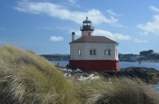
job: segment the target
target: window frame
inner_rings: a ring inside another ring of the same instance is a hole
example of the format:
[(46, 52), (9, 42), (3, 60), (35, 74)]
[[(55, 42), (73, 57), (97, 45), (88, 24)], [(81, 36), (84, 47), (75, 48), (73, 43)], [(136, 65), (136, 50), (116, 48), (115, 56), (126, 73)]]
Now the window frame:
[(88, 36), (91, 36), (91, 32), (88, 32)]
[(78, 56), (81, 56), (81, 49), (78, 49)]
[(96, 54), (96, 49), (90, 49), (89, 54), (89, 55), (93, 56), (91, 55), (95, 56)]
[(111, 56), (111, 49), (105, 49), (104, 51), (104, 55), (109, 56)]
[(116, 47), (115, 51), (115, 55), (117, 56), (114, 57), (118, 58), (118, 49)]

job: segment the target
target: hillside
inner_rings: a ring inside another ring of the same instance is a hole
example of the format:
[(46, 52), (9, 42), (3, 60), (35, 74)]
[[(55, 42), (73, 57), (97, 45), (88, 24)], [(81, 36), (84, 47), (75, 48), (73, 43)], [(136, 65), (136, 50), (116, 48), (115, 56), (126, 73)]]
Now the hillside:
[(139, 79), (135, 78), (119, 77), (120, 78), (115, 77), (111, 79), (111, 84), (109, 78), (105, 78), (101, 76), (101, 78), (94, 80), (90, 80), (80, 81), (78, 80), (79, 76), (77, 75), (70, 79), (64, 77), (63, 75), (64, 73), (59, 70), (51, 63), (44, 58), (37, 55), (31, 51), (25, 51), (16, 47), (8, 45), (0, 47), (0, 103), (3, 104), (159, 104), (159, 94), (153, 89)]

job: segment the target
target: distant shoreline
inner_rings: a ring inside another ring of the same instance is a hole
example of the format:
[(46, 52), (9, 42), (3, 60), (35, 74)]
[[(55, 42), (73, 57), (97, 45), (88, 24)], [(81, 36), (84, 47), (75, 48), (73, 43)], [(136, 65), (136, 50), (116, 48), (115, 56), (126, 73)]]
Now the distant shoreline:
[[(142, 62), (150, 62), (155, 63), (159, 63), (159, 60), (140, 60), (141, 63)], [(139, 62), (139, 61), (118, 61), (121, 62)]]

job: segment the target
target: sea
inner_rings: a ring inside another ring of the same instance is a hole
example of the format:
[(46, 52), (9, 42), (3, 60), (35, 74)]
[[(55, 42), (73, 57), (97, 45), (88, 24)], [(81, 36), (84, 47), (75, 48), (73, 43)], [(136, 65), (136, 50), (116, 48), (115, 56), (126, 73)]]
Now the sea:
[[(159, 62), (141, 62), (139, 65), (139, 62), (119, 62), (120, 68), (124, 68), (133, 66), (136, 67), (141, 67), (154, 68), (157, 70), (159, 70)], [(50, 61), (55, 65), (57, 65), (59, 62), (59, 66), (65, 66), (70, 62), (68, 61)]]

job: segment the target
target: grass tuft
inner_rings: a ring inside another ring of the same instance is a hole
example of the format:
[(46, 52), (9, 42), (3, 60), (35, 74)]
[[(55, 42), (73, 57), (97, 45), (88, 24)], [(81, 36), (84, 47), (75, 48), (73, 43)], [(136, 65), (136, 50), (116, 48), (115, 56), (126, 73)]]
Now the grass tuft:
[[(72, 100), (73, 97), (74, 99), (74, 93), (75, 89), (73, 84), (74, 83), (70, 81), (63, 77), (63, 73), (61, 71), (57, 70), (55, 66), (42, 57), (38, 56), (34, 53), (29, 51), (25, 51), (13, 46), (8, 45), (4, 45), (6, 46), (0, 47), (0, 85), (3, 85), (1, 89), (4, 89), (1, 94), (1, 96), (6, 95), (10, 99), (7, 103), (13, 103), (17, 102), (22, 103), (37, 103), (46, 104), (53, 103), (64, 104), (75, 103), (76, 100)], [(7, 101), (4, 96), (2, 100), (0, 101)]]

